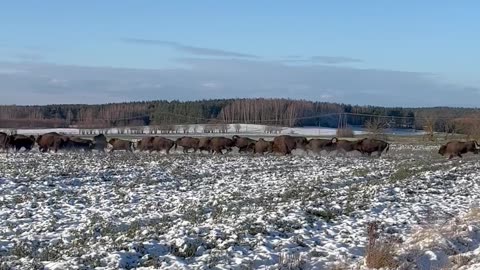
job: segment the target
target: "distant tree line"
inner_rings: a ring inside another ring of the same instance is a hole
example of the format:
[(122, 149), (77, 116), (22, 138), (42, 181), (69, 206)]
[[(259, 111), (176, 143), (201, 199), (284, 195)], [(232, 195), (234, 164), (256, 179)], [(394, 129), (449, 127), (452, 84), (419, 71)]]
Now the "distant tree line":
[(411, 128), (424, 129), (429, 126), (436, 131), (445, 131), (459, 125), (459, 121), (470, 122), (480, 116), (480, 110), (471, 108), (454, 108), (446, 107), (424, 108), (412, 108), (367, 106), (285, 99), (259, 99), (225, 99), (190, 101), (152, 101), (121, 103), (97, 105), (57, 105), (35, 106), (0, 106), (0, 128), (64, 128), (68, 127), (91, 128), (99, 128), (148, 125), (153, 126), (196, 124), (241, 123), (262, 124), (272, 126), (313, 126), (338, 127), (341, 120), (352, 126), (361, 126), (373, 119), (381, 119), (385, 125), (391, 128)]

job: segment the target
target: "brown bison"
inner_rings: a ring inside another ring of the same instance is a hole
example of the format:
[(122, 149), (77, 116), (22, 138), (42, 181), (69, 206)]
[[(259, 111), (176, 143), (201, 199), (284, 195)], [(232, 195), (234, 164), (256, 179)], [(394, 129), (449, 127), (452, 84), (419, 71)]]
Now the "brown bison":
[(201, 137), (203, 138), (199, 138), (198, 150), (201, 152), (204, 151), (206, 151), (210, 153), (212, 151), (210, 145), (211, 137)]
[(38, 136), (37, 139), (37, 143), (41, 152), (47, 152), (51, 150), (55, 150), (53, 151), (56, 152), (61, 149), (65, 147), (70, 139), (68, 136), (66, 136), (59, 134), (55, 132), (51, 132)]
[(260, 138), (255, 144), (254, 149), (254, 153), (262, 154), (262, 156), (265, 152), (272, 153), (273, 151), (273, 141), (266, 141), (262, 138)]
[(215, 137), (210, 140), (210, 148), (213, 153), (216, 153), (223, 154), (223, 150), (227, 150), (227, 152), (231, 152), (232, 151), (232, 147), (234, 147), (234, 141), (231, 139), (223, 137)]
[(360, 140), (355, 142), (354, 146), (355, 150), (356, 150), (362, 153), (362, 155), (366, 155), (371, 156), (372, 153), (377, 152), (379, 157), (380, 157), (383, 152), (383, 151), (388, 152), (389, 148), (389, 143), (386, 142), (381, 140), (365, 138), (365, 139)]
[(438, 152), (441, 156), (449, 155), (449, 159), (451, 159), (455, 156), (462, 158), (462, 154), (464, 154), (470, 152), (477, 154), (479, 153), (478, 143), (476, 141), (472, 140), (473, 141), (468, 141), (464, 142), (460, 141), (451, 141), (446, 144), (441, 146)]
[(288, 135), (280, 135), (282, 136), (275, 137), (273, 143), (273, 151), (276, 152), (280, 153), (284, 155), (290, 155), (293, 149), (300, 149), (305, 150), (307, 143), (308, 145), (308, 140), (304, 137), (296, 137)]
[(309, 140), (308, 145), (307, 143), (306, 149), (315, 153), (319, 153), (323, 150), (325, 150), (329, 152), (336, 150), (336, 138), (328, 140), (329, 139), (313, 139)]
[(180, 137), (182, 138), (178, 138), (175, 142), (174, 147), (175, 151), (177, 148), (177, 146), (181, 146), (183, 148), (183, 152), (188, 154), (188, 150), (193, 149), (195, 153), (198, 149), (199, 145), (199, 140), (198, 138), (188, 137)]
[(77, 137), (70, 137), (63, 147), (64, 149), (76, 151), (81, 150), (87, 151), (91, 151), (94, 145), (92, 140), (79, 138)]
[(254, 150), (256, 142), (255, 140), (245, 137), (241, 137), (237, 135), (236, 135), (232, 137), (235, 147), (237, 147), (239, 152), (250, 152)]
[(16, 135), (11, 135), (7, 137), (6, 144), (7, 148), (12, 148), (16, 151), (20, 151), (23, 147), (26, 151), (30, 151), (33, 147), (35, 144), (35, 138), (32, 134), (32, 136), (27, 136), (18, 134)]
[(100, 134), (93, 137), (93, 145), (92, 149), (93, 149), (104, 152), (108, 145), (107, 139), (105, 135), (104, 134)]
[(147, 151), (151, 152), (153, 151), (153, 147), (152, 143), (155, 137), (151, 136), (147, 137), (145, 137), (138, 141), (137, 145), (137, 149), (141, 151)]
[(124, 140), (116, 138), (113, 138), (108, 141), (108, 143), (113, 146), (110, 152), (114, 152), (116, 150), (124, 150), (128, 152), (133, 152), (134, 148), (134, 145), (132, 141)]
[(171, 140), (166, 138), (160, 137), (146, 137), (141, 140), (138, 145), (138, 149), (142, 151), (148, 151), (150, 152), (155, 151), (160, 152), (164, 150), (168, 155), (170, 150), (174, 145), (175, 143)]

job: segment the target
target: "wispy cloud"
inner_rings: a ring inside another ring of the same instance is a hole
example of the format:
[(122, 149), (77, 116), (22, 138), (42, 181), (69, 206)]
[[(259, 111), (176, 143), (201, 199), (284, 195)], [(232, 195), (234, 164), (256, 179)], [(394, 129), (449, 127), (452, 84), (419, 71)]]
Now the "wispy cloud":
[(310, 59), (311, 61), (323, 63), (328, 64), (335, 64), (346, 63), (363, 62), (362, 60), (354, 58), (349, 57), (337, 56), (312, 56)]
[(126, 43), (155, 46), (160, 46), (169, 47), (179, 51), (195, 55), (206, 56), (230, 57), (251, 58), (259, 58), (255, 55), (242, 53), (210, 48), (192, 46), (183, 44), (177, 42), (161, 40), (150, 39), (130, 38), (122, 38), (121, 40)]
[(342, 56), (312, 56), (307, 58), (303, 58), (299, 56), (293, 57), (291, 56), (287, 56), (287, 58), (281, 62), (290, 63), (306, 63), (333, 64), (337, 64), (358, 63), (363, 62), (363, 60), (355, 58)]
[(39, 61), (43, 59), (43, 58), (39, 53), (23, 52), (22, 53), (18, 53), (13, 55), (14, 58), (19, 60), (22, 61)]
[(178, 60), (190, 68), (149, 69), (133, 69), (59, 65), (35, 62), (0, 62), (0, 85), (9, 91), (3, 91), (0, 103), (13, 104), (90, 103), (99, 103), (141, 100), (168, 99), (190, 100), (214, 98), (257, 97), (276, 97), (315, 100), (325, 100), (352, 104), (402, 106), (477, 106), (480, 98), (480, 89), (461, 85), (443, 83), (440, 78), (425, 73), (372, 69), (364, 69), (338, 65), (307, 64), (303, 65), (289, 65), (274, 61), (262, 61), (250, 59), (186, 58)]

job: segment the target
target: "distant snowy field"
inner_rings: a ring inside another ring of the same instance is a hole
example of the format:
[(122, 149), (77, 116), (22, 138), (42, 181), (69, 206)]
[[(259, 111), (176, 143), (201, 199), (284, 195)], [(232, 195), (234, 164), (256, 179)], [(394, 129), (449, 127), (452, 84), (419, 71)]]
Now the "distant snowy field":
[(171, 155), (138, 153), (69, 153), (47, 154), (34, 153), (0, 154), (0, 269), (35, 269), (133, 269), (297, 269), (327, 269), (339, 260), (359, 264), (365, 252), (367, 222), (381, 221), (382, 235), (396, 236), (402, 242), (415, 225), (439, 222), (465, 212), (480, 201), (480, 163), (476, 156), (468, 155), (462, 160), (449, 161), (437, 156), (435, 146), (392, 145), (390, 152), (381, 158), (365, 158), (354, 154), (346, 156), (313, 156), (297, 152), (291, 157), (241, 155), (233, 153), (222, 156), (175, 153)]
[[(335, 136), (337, 129), (333, 128), (319, 127), (296, 127), (294, 128), (282, 127), (280, 134), (300, 135), (307, 136)], [(233, 133), (248, 135), (261, 135), (270, 136), (273, 134), (266, 134), (265, 130), (269, 128), (264, 125), (246, 124), (240, 124), (240, 129), (238, 133), (233, 123), (228, 128), (228, 133), (235, 134)], [(37, 135), (52, 132), (56, 132), (73, 135), (80, 135), (80, 129), (74, 128), (62, 128), (60, 129), (19, 129), (16, 131), (20, 134)], [(413, 136), (418, 135), (424, 135), (424, 131), (418, 131), (407, 129), (387, 129), (385, 132), (392, 135), (409, 135)], [(209, 134), (207, 133), (203, 133), (204, 125), (188, 125), (187, 129), (190, 135), (196, 135)], [(108, 130), (108, 134), (114, 135), (115, 134), (119, 134), (119, 130), (116, 127)], [(354, 129), (355, 136), (356, 135), (366, 134), (366, 131), (359, 129)], [(176, 134), (178, 135), (183, 134), (183, 130), (184, 126), (177, 126), (179, 133), (172, 133), (172, 135)], [(146, 126), (142, 127), (145, 133), (148, 134), (150, 127)], [(104, 130), (103, 128), (98, 130)]]

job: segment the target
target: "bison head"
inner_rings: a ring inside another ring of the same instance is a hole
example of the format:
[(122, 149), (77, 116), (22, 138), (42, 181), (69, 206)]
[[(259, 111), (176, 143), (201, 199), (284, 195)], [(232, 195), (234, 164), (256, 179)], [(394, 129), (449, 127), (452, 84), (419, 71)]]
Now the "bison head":
[(442, 145), (439, 150), (438, 153), (443, 156), (446, 152), (447, 145), (446, 147), (446, 145)]

